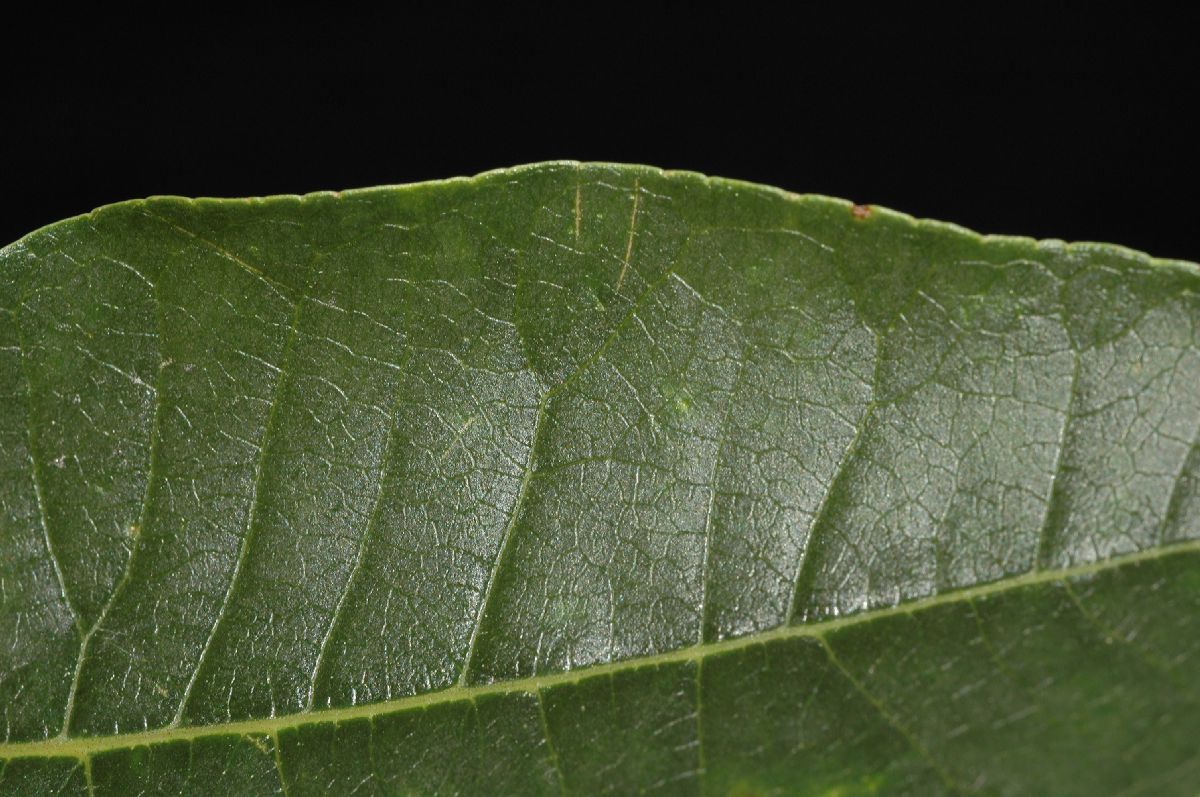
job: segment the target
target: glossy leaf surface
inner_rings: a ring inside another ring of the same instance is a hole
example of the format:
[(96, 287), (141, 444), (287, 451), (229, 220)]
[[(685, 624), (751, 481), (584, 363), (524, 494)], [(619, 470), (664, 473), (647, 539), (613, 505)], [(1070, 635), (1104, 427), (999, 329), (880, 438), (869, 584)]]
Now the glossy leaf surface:
[(156, 199), (119, 204), (40, 230), (0, 252), (0, 702), (4, 709), (0, 794), (106, 794), (1194, 794), (1200, 767), (1200, 269), (1107, 246), (995, 238), (830, 199), (652, 169), (558, 163), (416, 186), (251, 201)]

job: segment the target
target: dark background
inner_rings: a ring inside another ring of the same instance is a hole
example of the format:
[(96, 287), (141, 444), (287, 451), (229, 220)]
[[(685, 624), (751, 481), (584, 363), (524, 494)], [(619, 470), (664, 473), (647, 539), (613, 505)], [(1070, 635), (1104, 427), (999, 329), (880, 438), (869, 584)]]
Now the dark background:
[(989, 232), (1121, 243), (1160, 256), (1200, 260), (1194, 185), (1200, 173), (1196, 42), (1184, 22), (1136, 14), (1095, 26), (1070, 16), (964, 22), (912, 16), (783, 21), (750, 33), (714, 17), (704, 31), (682, 30), (679, 6), (651, 12), (611, 8), (613, 31), (603, 29), (604, 15), (545, 34), (517, 22), (477, 21), (442, 27), (369, 20), (343, 32), (318, 23), (302, 33), (268, 25), (135, 32), (112, 23), (96, 23), (76, 31), (82, 46), (44, 28), (13, 31), (3, 78), (0, 243), (101, 204), (155, 194), (238, 196), (307, 192), (442, 178), (527, 162), (558, 158), (635, 162), (733, 177), (876, 204)]

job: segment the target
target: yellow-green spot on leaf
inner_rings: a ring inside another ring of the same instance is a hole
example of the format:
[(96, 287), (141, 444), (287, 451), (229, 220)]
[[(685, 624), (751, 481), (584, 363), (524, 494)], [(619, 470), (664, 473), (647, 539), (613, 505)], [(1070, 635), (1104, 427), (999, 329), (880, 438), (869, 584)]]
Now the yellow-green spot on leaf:
[(761, 788), (748, 781), (739, 781), (730, 788), (727, 793), (727, 797), (761, 797), (765, 794)]
[(681, 415), (686, 415), (690, 410), (692, 406), (692, 401), (690, 395), (685, 391), (679, 391), (673, 398), (672, 402), (676, 412)]
[(274, 750), (270, 737), (257, 734), (248, 734), (243, 737), (261, 752), (265, 754), (272, 754)]

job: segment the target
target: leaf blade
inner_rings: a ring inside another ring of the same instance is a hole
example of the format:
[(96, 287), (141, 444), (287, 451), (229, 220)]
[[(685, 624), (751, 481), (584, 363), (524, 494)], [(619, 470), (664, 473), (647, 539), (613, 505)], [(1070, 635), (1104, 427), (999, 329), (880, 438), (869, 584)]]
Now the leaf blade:
[[(160, 200), (116, 206), (32, 236), (3, 252), (5, 336), (46, 314), (34, 298), (52, 266), (68, 308), (89, 308), (87, 288), (117, 274), (116, 292), (156, 296), (156, 309), (118, 317), (156, 335), (121, 338), (131, 367), (96, 356), (107, 382), (63, 353), (88, 349), (85, 325), (57, 325), (35, 339), (55, 356), (7, 355), (58, 394), (136, 413), (98, 437), (76, 414), (40, 456), (47, 463), (88, 443), (115, 474), (133, 539), (106, 554), (129, 575), (98, 578), (80, 649), (68, 605), (10, 603), (5, 618), (19, 654), (0, 674), (0, 688), (15, 696), (36, 667), (42, 703), (17, 698), (0, 759), (77, 755), (97, 787), (131, 777), (136, 745), (216, 756), (296, 794), (339, 768), (314, 750), (367, 742), (362, 782), (425, 791), (484, 789), (480, 774), (505, 769), (518, 791), (626, 789), (609, 759), (625, 752), (634, 784), (678, 793), (805, 787), (887, 792), (1013, 789), (1023, 775), (977, 755), (990, 737), (1049, 761), (1065, 743), (1020, 725), (1045, 711), (1009, 699), (1023, 736), (981, 730), (1006, 703), (995, 693), (952, 727), (882, 675), (900, 659), (883, 640), (905, 622), (957, 629), (939, 645), (907, 641), (912, 661), (971, 662), (967, 675), (1004, 672), (985, 612), (1013, 593), (1042, 605), (1063, 639), (1150, 620), (1120, 616), (1106, 624), (1084, 612), (1085, 599), (1053, 585), (1184, 561), (1171, 578), (1185, 581), (1192, 565), (1200, 363), (1196, 267), (1155, 261), (1111, 247), (986, 238), (884, 211), (644, 168), (550, 164), (435, 185), (249, 203)], [(1078, 656), (1091, 676), (1056, 698), (1070, 717), (1088, 690), (1129, 724), (1163, 722), (1185, 733), (1168, 697), (1140, 683), (1190, 662), (1197, 629), (1184, 625), (1174, 647), (1111, 664), (1130, 681), (1101, 681), (1102, 647)], [(783, 717), (770, 738), (793, 739), (792, 753), (767, 761), (720, 725), (765, 695), (721, 692), (745, 668), (792, 670), (829, 689), (791, 698), (815, 712), (808, 727)], [(50, 556), (38, 553), (26, 437), (4, 483), (5, 531), (30, 549), (21, 595), (50, 598)], [(1171, 787), (1196, 765), (1178, 745), (1150, 751), (1103, 722), (1090, 757), (1125, 746), (1135, 763), (1093, 769), (1114, 784), (1164, 772)], [(46, 515), (77, 556), (93, 536), (66, 512)], [(499, 723), (516, 767), (487, 759), (482, 731)], [(430, 732), (474, 764), (456, 770), (413, 738)], [(25, 427), (34, 401), (23, 398), (3, 414), (0, 433)], [(30, 643), (12, 628), (28, 616), (55, 630)], [(811, 734), (826, 734), (834, 752), (807, 759)], [(99, 311), (88, 319), (100, 332), (130, 332)], [(393, 759), (405, 749), (431, 757), (406, 771)], [(1050, 659), (1047, 645), (1025, 649), (1024, 665)], [(1008, 630), (1021, 605), (1013, 603), (993, 623)], [(67, 731), (45, 706), (69, 705)], [(1135, 578), (1146, 607), (1162, 598)], [(1054, 782), (1054, 791), (1083, 790), (1078, 779)], [(589, 757), (583, 738), (614, 752)], [(634, 716), (616, 694), (648, 707)]]

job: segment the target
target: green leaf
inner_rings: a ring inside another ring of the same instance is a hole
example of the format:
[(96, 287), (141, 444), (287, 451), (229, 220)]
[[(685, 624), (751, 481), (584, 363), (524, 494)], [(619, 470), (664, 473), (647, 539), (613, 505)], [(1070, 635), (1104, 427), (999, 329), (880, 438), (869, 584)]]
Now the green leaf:
[(553, 163), (422, 185), (260, 200), (154, 199), (117, 204), (39, 231), (0, 251), (0, 698), (3, 711), (0, 794), (420, 794), (1193, 794), (1200, 771), (1200, 269), (1108, 246), (988, 236), (841, 201), (651, 168)]

